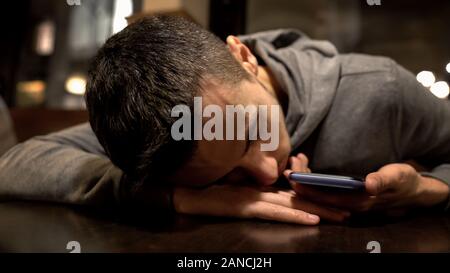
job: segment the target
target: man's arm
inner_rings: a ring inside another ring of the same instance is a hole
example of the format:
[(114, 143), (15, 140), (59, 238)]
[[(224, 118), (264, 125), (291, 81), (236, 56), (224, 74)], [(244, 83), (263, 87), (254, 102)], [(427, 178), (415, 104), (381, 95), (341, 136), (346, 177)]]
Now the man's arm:
[(366, 191), (359, 193), (333, 194), (296, 183), (292, 183), (293, 188), (300, 196), (312, 201), (331, 206), (356, 211), (381, 210), (388, 210), (398, 208), (427, 207), (449, 207), (450, 161), (450, 128), (446, 121), (450, 119), (450, 101), (437, 99), (432, 93), (417, 82), (413, 74), (397, 64), (392, 63), (392, 74), (395, 80), (391, 86), (389, 98), (383, 101), (390, 104), (385, 107), (388, 125), (394, 144), (392, 148), (400, 161), (408, 161), (413, 160), (429, 168), (431, 172), (419, 173), (410, 165), (399, 163), (385, 165), (377, 171), (367, 175), (365, 181)]
[(319, 219), (302, 210), (310, 211), (332, 221), (342, 221), (347, 215), (343, 212), (325, 208), (300, 200), (292, 201), (292, 194), (262, 191), (245, 187), (236, 187), (231, 185), (215, 186), (199, 190), (183, 188), (159, 187), (149, 181), (136, 190), (133, 181), (128, 181), (125, 175), (109, 161), (89, 126), (85, 124), (51, 135), (34, 138), (13, 148), (0, 159), (0, 201), (11, 200), (34, 200), (83, 205), (93, 205), (100, 208), (116, 208), (122, 217), (143, 221), (152, 220), (160, 216), (170, 216), (175, 210), (180, 213), (267, 219), (302, 224), (317, 224)]
[(12, 125), (7, 107), (0, 95), (0, 156), (9, 149), (16, 143), (16, 139), (13, 130)]
[[(399, 123), (397, 128), (392, 129), (397, 132), (397, 145), (401, 158), (414, 160), (430, 169), (430, 171), (420, 173), (425, 177), (433, 178), (442, 182), (449, 186), (450, 184), (450, 126), (447, 125), (450, 118), (450, 101), (439, 99), (433, 95), (430, 91), (417, 82), (413, 74), (400, 66), (397, 66), (397, 76), (398, 98), (401, 102), (398, 109), (398, 119)], [(447, 202), (447, 209), (450, 204)]]
[(114, 166), (105, 155), (102, 148), (88, 124), (84, 124), (51, 135), (36, 137), (16, 146), (11, 149), (0, 158), (0, 200), (32, 200), (58, 202), (62, 203), (104, 206), (111, 206), (118, 205), (120, 198), (120, 183), (122, 176), (121, 170)]
[(15, 200), (43, 201), (77, 205), (83, 205), (116, 211), (123, 217), (145, 219), (154, 214), (164, 216), (173, 211), (172, 195), (173, 191), (170, 185), (166, 187), (157, 187), (150, 183), (146, 183), (140, 188), (134, 187), (135, 183), (129, 180), (125, 174), (110, 161), (89, 125), (83, 124), (63, 131), (45, 136), (36, 137), (14, 147), (0, 158), (0, 201)]

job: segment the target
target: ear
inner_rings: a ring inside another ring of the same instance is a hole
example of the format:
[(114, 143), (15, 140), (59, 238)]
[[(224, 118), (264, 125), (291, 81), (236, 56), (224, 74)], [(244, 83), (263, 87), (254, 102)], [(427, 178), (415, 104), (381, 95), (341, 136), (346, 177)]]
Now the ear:
[(248, 72), (253, 75), (257, 77), (258, 71), (258, 63), (256, 58), (251, 52), (247, 46), (240, 41), (237, 37), (231, 35), (227, 37), (226, 42), (228, 46), (231, 53), (235, 58), (243, 67)]

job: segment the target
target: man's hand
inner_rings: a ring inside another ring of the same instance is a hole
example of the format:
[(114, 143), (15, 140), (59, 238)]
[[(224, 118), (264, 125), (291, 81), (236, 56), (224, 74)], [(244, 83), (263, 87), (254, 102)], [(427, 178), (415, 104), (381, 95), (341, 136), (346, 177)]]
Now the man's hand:
[(374, 198), (375, 205), (380, 208), (399, 207), (431, 207), (447, 200), (449, 195), (449, 187), (443, 182), (433, 178), (420, 175), (411, 165), (405, 164), (390, 164), (383, 167), (377, 172), (369, 174), (366, 178), (366, 191), (377, 198)]
[(246, 186), (230, 185), (214, 185), (204, 189), (197, 189), (177, 187), (174, 193), (174, 203), (175, 209), (178, 213), (200, 215), (245, 218), (254, 218), (307, 225), (315, 225), (319, 223), (321, 217), (330, 221), (340, 222), (349, 216), (348, 213), (335, 209), (329, 209), (304, 200), (300, 200), (293, 191), (289, 191), (277, 190), (273, 188), (255, 188)]
[[(295, 191), (301, 196), (314, 202), (324, 204), (335, 207), (348, 209), (352, 211), (387, 210), (393, 208), (430, 207), (444, 202), (449, 197), (449, 187), (441, 181), (431, 178), (422, 176), (411, 166), (407, 164), (390, 164), (383, 167), (378, 171), (367, 175), (366, 180), (366, 191), (359, 193), (350, 192), (336, 194), (336, 193), (320, 191), (319, 189), (291, 182), (291, 184)], [(308, 165), (306, 157), (301, 157), (303, 167)], [(289, 170), (285, 172), (286, 177), (290, 172)]]

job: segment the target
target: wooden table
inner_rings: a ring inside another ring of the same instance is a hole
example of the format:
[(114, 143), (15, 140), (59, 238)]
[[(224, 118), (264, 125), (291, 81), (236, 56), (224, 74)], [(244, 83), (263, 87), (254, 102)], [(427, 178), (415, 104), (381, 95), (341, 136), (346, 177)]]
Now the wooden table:
[(199, 217), (177, 216), (170, 223), (153, 225), (131, 225), (106, 217), (64, 206), (38, 203), (0, 203), (0, 252), (69, 252), (66, 248), (69, 241), (76, 241), (80, 243), (82, 252), (210, 252), (243, 253), (252, 252), (264, 253), (293, 252), (369, 252), (366, 248), (370, 241), (380, 242), (381, 252), (450, 252), (450, 215), (423, 213), (395, 218), (388, 218), (379, 216), (361, 217), (345, 225), (323, 224), (317, 227), (309, 227), (260, 221)]
[(88, 112), (83, 110), (78, 111), (66, 110), (60, 110), (37, 108), (17, 108), (15, 109), (10, 109), (11, 117), (13, 122), (16, 135), (19, 142), (24, 141), (34, 136), (47, 134), (61, 130), (88, 121)]

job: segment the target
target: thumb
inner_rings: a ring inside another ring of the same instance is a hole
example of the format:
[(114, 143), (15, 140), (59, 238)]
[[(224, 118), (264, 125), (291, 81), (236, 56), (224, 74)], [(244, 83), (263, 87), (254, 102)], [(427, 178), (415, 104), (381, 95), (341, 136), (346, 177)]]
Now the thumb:
[(378, 172), (374, 172), (376, 173), (370, 173), (370, 174), (366, 176), (365, 183), (366, 190), (369, 194), (374, 195), (378, 195), (382, 193), (387, 189), (386, 184), (384, 180), (384, 177)]

